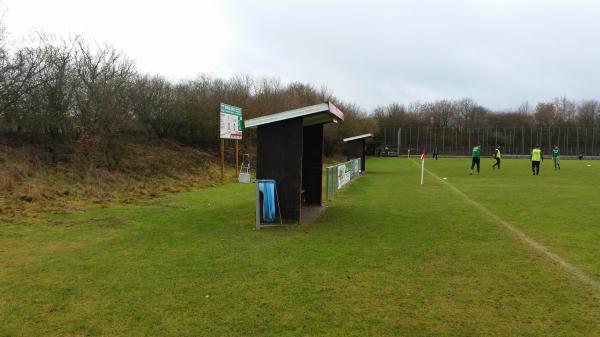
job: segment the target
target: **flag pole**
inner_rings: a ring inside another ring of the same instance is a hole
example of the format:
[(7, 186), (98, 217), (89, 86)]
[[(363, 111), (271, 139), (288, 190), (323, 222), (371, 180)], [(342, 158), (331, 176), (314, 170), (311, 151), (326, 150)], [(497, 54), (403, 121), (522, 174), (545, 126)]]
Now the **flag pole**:
[(421, 185), (423, 185), (424, 173), (424, 158), (422, 158), (421, 173)]
[(425, 158), (426, 156), (425, 149), (424, 147), (420, 158), (422, 163), (421, 168), (421, 186), (423, 185), (424, 173), (424, 164)]

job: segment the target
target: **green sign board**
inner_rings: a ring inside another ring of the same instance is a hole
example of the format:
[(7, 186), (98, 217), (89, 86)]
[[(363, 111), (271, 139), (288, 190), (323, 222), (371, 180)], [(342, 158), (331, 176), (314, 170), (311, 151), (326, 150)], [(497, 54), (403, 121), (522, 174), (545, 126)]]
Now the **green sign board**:
[(225, 139), (242, 139), (242, 109), (228, 104), (220, 103), (220, 138)]

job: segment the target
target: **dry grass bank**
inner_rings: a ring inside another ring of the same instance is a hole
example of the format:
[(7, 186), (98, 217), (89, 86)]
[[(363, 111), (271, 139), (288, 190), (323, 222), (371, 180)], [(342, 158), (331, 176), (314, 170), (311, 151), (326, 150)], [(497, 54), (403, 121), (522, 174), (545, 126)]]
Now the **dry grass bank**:
[[(168, 141), (130, 140), (121, 144), (121, 161), (117, 169), (109, 170), (102, 166), (102, 153), (93, 144), (84, 142), (34, 145), (10, 144), (5, 139), (0, 146), (0, 223), (26, 221), (48, 212), (77, 212), (86, 207), (116, 203), (130, 203), (140, 199), (156, 197), (199, 187), (212, 186), (220, 183), (220, 173), (217, 155)], [(232, 175), (233, 167), (228, 174)]]

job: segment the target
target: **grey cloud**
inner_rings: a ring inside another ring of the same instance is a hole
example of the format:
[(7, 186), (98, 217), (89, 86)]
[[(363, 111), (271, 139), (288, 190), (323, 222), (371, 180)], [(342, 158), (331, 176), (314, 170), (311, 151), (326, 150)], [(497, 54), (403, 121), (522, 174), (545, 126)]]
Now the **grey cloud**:
[(534, 102), (564, 95), (574, 99), (598, 98), (600, 48), (595, 42), (600, 32), (600, 3), (584, 1), (564, 2), (520, 1), (492, 2), (458, 1), (379, 1), (359, 2), (337, 1), (328, 2), (308, 1), (232, 1), (225, 7), (237, 37), (237, 45), (226, 58), (229, 66), (239, 72), (262, 74), (327, 86), (343, 99), (369, 108), (393, 102), (408, 103), (416, 100), (425, 101), (434, 99), (470, 97), (493, 109), (515, 107), (525, 100)]

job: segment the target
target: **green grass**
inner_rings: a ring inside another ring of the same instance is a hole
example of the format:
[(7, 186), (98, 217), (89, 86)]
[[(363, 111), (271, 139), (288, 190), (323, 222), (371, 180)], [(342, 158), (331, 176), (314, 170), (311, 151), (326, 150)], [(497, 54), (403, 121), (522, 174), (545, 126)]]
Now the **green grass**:
[[(176, 197), (117, 208), (97, 208), (78, 214), (53, 215), (43, 222), (28, 226), (0, 225), (0, 336), (120, 335), (125, 336), (349, 336), (386, 335), (431, 336), (600, 336), (600, 293), (527, 246), (433, 177), (426, 175), (425, 186), (419, 187), (419, 161), (391, 158), (368, 160), (367, 174), (339, 193), (319, 220), (313, 224), (253, 231), (253, 186), (232, 184), (181, 194)], [(563, 161), (561, 173), (552, 171), (547, 160), (539, 177), (530, 176), (528, 160), (504, 160), (502, 171), (491, 171), (492, 160), (483, 160), (482, 176), (468, 176), (469, 159), (427, 160), (427, 168), (469, 196), (596, 280), (600, 280), (600, 217), (599, 162)]]

